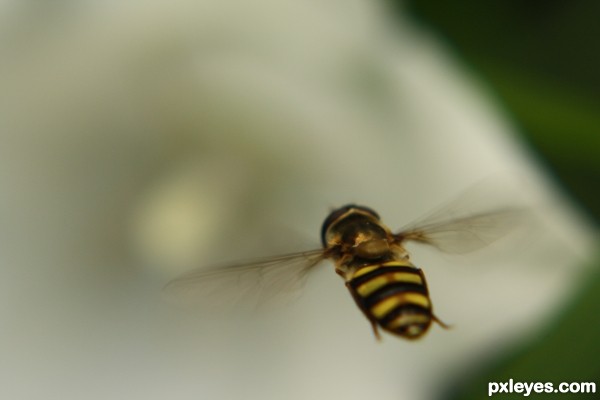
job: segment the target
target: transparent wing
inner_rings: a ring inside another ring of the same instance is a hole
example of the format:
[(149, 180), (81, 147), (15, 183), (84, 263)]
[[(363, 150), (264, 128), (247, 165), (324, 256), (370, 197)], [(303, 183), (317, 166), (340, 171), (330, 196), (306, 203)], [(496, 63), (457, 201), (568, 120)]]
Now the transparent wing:
[(531, 222), (531, 205), (523, 196), (523, 190), (519, 190), (514, 180), (507, 181), (497, 176), (492, 179), (483, 180), (463, 191), (454, 199), (432, 213), (402, 228), (395, 236), (398, 242), (411, 241), (431, 245), (446, 253), (462, 254), (477, 250), (488, 245), (517, 228), (523, 226), (526, 221)]
[(482, 181), (462, 192), (457, 198), (425, 217), (401, 229), (395, 236), (398, 242), (411, 241), (430, 245), (446, 253), (462, 254), (477, 250), (490, 244), (520, 226), (531, 216), (531, 208), (522, 196), (522, 192), (515, 187), (513, 181), (500, 181), (496, 179)]
[(488, 245), (511, 231), (521, 223), (527, 210), (520, 208), (506, 208), (492, 211), (483, 212), (461, 216), (446, 215), (445, 217), (436, 214), (401, 230), (395, 235), (397, 242), (408, 241), (413, 241), (434, 246), (443, 252), (461, 254), (477, 250)]
[(200, 307), (204, 309), (219, 309), (238, 307), (253, 307), (282, 295), (291, 296), (299, 291), (302, 287), (310, 270), (325, 258), (324, 251), (320, 249), (255, 260), (223, 267), (196, 270), (175, 279), (167, 284), (163, 291), (168, 299), (182, 306)]

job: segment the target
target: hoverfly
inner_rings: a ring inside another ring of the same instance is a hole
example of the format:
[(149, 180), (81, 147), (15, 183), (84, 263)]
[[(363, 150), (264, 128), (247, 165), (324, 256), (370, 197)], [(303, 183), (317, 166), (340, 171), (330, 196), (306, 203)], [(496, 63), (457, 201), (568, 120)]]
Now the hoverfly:
[[(289, 292), (301, 285), (310, 271), (323, 260), (330, 259), (334, 263), (336, 273), (342, 277), (355, 302), (371, 324), (375, 337), (380, 340), (379, 328), (392, 334), (408, 339), (417, 339), (425, 334), (433, 322), (444, 328), (449, 328), (434, 314), (424, 273), (411, 262), (404, 246), (409, 241), (430, 245), (447, 252), (462, 253), (478, 249), (503, 235), (512, 227), (517, 209), (509, 208), (463, 216), (457, 216), (438, 212), (421, 221), (394, 233), (381, 220), (378, 214), (370, 208), (353, 204), (349, 204), (332, 211), (322, 224), (321, 233), (322, 248), (314, 250), (289, 254), (218, 268), (198, 270), (182, 276), (168, 283), (164, 292), (178, 296), (187, 293), (206, 298), (228, 286), (233, 287), (246, 286), (246, 290), (257, 290), (266, 297), (283, 292)], [(243, 290), (236, 289), (236, 295), (244, 295)]]

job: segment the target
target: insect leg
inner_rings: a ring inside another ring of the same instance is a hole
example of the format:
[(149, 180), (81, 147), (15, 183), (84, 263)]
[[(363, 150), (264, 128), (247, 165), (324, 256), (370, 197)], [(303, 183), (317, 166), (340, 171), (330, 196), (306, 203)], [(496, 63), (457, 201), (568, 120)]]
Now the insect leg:
[(432, 313), (431, 316), (434, 321), (439, 324), (442, 328), (447, 329), (451, 329), (452, 327), (452, 325), (449, 325), (440, 320), (437, 316)]
[(372, 326), (373, 332), (375, 336), (377, 341), (381, 341), (381, 336), (378, 330), (378, 324), (374, 320), (370, 320)]

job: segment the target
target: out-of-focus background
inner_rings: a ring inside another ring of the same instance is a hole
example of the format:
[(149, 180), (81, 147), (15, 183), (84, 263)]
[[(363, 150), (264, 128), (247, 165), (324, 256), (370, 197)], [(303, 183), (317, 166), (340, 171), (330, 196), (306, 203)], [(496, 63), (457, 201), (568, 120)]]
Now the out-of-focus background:
[[(599, 54), (596, 48), (598, 5), (590, 1), (556, 2), (407, 2), (250, 0), (245, 2), (137, 0), (124, 3), (0, 1), (0, 397), (10, 399), (186, 399), (190, 398), (299, 399), (477, 399), (487, 396), (487, 381), (597, 381), (600, 371), (599, 275), (597, 245), (600, 164)], [(482, 181), (496, 182), (489, 204), (529, 203), (535, 222), (472, 256), (450, 257), (425, 248), (411, 247), (412, 260), (426, 271), (437, 315), (455, 327), (447, 332), (436, 326), (416, 344), (388, 336), (379, 344), (330, 265), (324, 262), (310, 277), (300, 299), (281, 310), (231, 316), (184, 312), (164, 303), (161, 286), (182, 272), (213, 263), (319, 247), (318, 230), (329, 209), (353, 201), (376, 209), (391, 228), (398, 228)]]
[[(435, 32), (436, 37), (452, 48), (469, 70), (484, 81), (486, 86), (518, 126), (517, 133), (528, 148), (535, 152), (537, 160), (585, 214), (586, 219), (597, 226), (600, 210), (600, 49), (593, 39), (600, 34), (600, 27), (594, 22), (600, 14), (600, 6), (597, 2), (582, 0), (571, 2), (544, 2), (496, 1), (481, 3), (462, 1), (449, 4), (426, 0), (400, 2), (392, 0), (390, 4), (402, 15), (407, 12), (420, 25)], [(497, 358), (476, 363), (469, 374), (464, 374), (455, 381), (447, 380), (447, 391), (438, 398), (463, 399), (478, 399), (483, 397), (481, 391), (488, 381), (505, 382), (509, 379), (549, 382), (571, 382), (593, 381), (598, 386), (600, 347), (595, 339), (600, 332), (600, 324), (595, 316), (600, 309), (600, 281), (598, 251), (587, 264), (591, 267), (572, 295), (534, 335)]]

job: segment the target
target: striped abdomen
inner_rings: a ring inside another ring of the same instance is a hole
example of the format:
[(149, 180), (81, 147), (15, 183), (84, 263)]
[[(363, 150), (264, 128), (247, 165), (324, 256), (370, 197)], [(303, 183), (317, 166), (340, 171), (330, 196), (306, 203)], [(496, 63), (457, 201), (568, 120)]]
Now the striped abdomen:
[(397, 260), (360, 268), (346, 284), (358, 305), (373, 325), (376, 336), (378, 337), (377, 326), (391, 333), (410, 339), (418, 338), (424, 334), (435, 319), (433, 315), (426, 282), (422, 271), (414, 266), (407, 260)]

